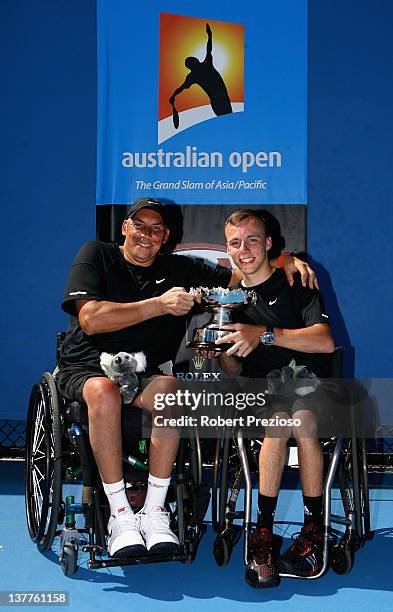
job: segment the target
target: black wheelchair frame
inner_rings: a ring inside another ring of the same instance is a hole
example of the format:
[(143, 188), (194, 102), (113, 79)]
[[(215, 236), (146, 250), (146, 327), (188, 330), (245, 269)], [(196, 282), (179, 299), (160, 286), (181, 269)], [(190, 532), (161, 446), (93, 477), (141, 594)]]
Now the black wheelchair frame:
[[(195, 557), (201, 536), (206, 527), (203, 522), (210, 500), (210, 490), (208, 484), (202, 481), (202, 465), (200, 439), (181, 439), (175, 466), (175, 472), (167, 497), (167, 505), (171, 519), (171, 528), (177, 533), (180, 543), (179, 552), (171, 554), (156, 554), (146, 553), (138, 557), (106, 558), (106, 524), (109, 517), (109, 508), (88, 439), (86, 407), (74, 402), (66, 402), (57, 390), (55, 369), (54, 375), (46, 371), (33, 387), (29, 403), (26, 432), (25, 495), (27, 524), (30, 536), (42, 553), (50, 550), (56, 536), (60, 536), (60, 564), (65, 575), (71, 576), (77, 571), (79, 546), (88, 554), (88, 567), (97, 568), (169, 561), (191, 562)], [(142, 507), (147, 481), (147, 457), (133, 448), (131, 454), (125, 449), (123, 459), (126, 472), (125, 477), (131, 484), (128, 492), (136, 510)], [(82, 500), (76, 503), (73, 495), (62, 496), (63, 484), (82, 484)], [(76, 517), (80, 513), (84, 518), (84, 528), (76, 528)], [(123, 415), (140, 415), (141, 410), (123, 410)]]
[[(325, 478), (323, 490), (324, 518), (324, 541), (323, 566), (318, 574), (306, 579), (315, 579), (321, 577), (330, 566), (337, 574), (346, 574), (353, 568), (355, 552), (374, 536), (370, 526), (370, 511), (366, 446), (365, 438), (355, 434), (359, 431), (356, 422), (356, 415), (351, 406), (350, 413), (351, 424), (354, 435), (348, 438), (330, 439), (322, 442), (325, 461)], [(213, 549), (214, 558), (219, 566), (224, 566), (229, 562), (233, 548), (244, 534), (243, 559), (246, 566), (251, 561), (249, 557), (249, 537), (253, 524), (251, 520), (252, 508), (252, 470), (258, 471), (258, 453), (263, 442), (259, 440), (244, 440), (242, 432), (238, 430), (233, 437), (223, 436), (216, 441), (213, 469), (212, 504), (212, 524), (217, 535)], [(335, 480), (338, 484), (343, 506), (344, 516), (333, 514), (331, 510), (332, 500), (331, 491)], [(334, 353), (332, 365), (332, 378), (339, 378), (341, 374), (342, 351), (339, 347)], [(237, 501), (243, 484), (245, 489), (243, 510), (236, 510)], [(332, 523), (345, 526), (344, 534), (332, 529)], [(242, 526), (234, 523), (236, 519), (243, 520)], [(286, 577), (300, 578), (294, 575), (281, 574)]]

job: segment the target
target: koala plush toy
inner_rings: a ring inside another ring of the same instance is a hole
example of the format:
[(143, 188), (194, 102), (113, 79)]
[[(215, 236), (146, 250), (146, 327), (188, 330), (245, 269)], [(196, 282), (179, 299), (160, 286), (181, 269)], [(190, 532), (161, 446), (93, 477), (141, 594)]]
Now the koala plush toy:
[(137, 373), (145, 371), (146, 367), (146, 357), (143, 352), (131, 353), (123, 352), (119, 352), (115, 355), (103, 352), (100, 357), (100, 364), (102, 369), (108, 378), (112, 380), (118, 384), (122, 397), (123, 403), (128, 404), (132, 402), (137, 392), (139, 384)]

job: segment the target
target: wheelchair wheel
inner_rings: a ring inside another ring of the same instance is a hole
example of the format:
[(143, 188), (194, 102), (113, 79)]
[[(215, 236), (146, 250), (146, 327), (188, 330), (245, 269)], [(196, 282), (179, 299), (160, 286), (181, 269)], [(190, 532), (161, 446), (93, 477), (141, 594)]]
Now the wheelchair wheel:
[(210, 501), (210, 489), (208, 484), (202, 481), (200, 458), (200, 453), (197, 447), (199, 442), (193, 438), (181, 440), (176, 461), (176, 483), (174, 489), (174, 496), (172, 500), (168, 500), (170, 509), (173, 529), (178, 535), (181, 546), (185, 553), (182, 563), (190, 563), (195, 558), (202, 535), (205, 530), (203, 523)]
[(218, 533), (220, 526), (219, 522), (218, 509), (218, 497), (220, 470), (220, 466), (221, 446), (222, 442), (221, 438), (217, 438), (215, 448), (213, 468), (213, 479), (212, 483), (211, 504), (212, 525), (215, 532)]
[(361, 493), (363, 514), (364, 540), (370, 540), (375, 536), (371, 528), (371, 524), (370, 505), (369, 496), (368, 473), (367, 452), (365, 439), (361, 438), (359, 441), (360, 449), (360, 454), (361, 468), (360, 473)]
[(229, 541), (222, 535), (218, 535), (214, 543), (213, 550), (213, 555), (218, 566), (222, 567), (226, 565), (229, 561), (232, 551), (232, 547)]
[(213, 555), (218, 566), (224, 566), (228, 564), (234, 547), (241, 537), (242, 529), (239, 525), (230, 525), (216, 537), (213, 548)]
[(40, 381), (34, 386), (30, 397), (27, 421), (26, 449), (25, 488), (25, 504), (28, 529), (31, 538), (42, 552), (50, 550), (56, 533), (61, 503), (62, 488), (61, 445), (61, 422), (59, 400), (55, 382), (50, 373), (44, 373)]
[(350, 572), (353, 566), (354, 562), (354, 553), (344, 546), (340, 544), (337, 544), (332, 547), (330, 559), (330, 565), (334, 572), (339, 575), (344, 575)]
[(355, 513), (356, 519), (356, 529), (355, 536), (357, 543), (353, 544), (356, 550), (363, 545), (366, 538), (370, 539), (370, 517), (369, 494), (367, 472), (367, 462), (365, 450), (362, 445), (364, 440), (353, 440), (348, 440), (347, 448), (343, 451), (342, 460), (339, 466), (337, 474), (337, 478), (340, 489), (344, 510), (347, 517), (350, 513)]
[(229, 438), (224, 438), (220, 461), (220, 471), (218, 481), (213, 483), (213, 487), (219, 487), (218, 506), (218, 518), (217, 516), (218, 527), (217, 532), (222, 531), (233, 521), (234, 517), (229, 514), (236, 512), (236, 502), (243, 480), (243, 470), (240, 463), (237, 446), (233, 439)]
[(74, 544), (70, 543), (64, 544), (63, 555), (61, 561), (61, 567), (63, 572), (65, 576), (69, 577), (75, 574), (78, 568), (77, 561), (77, 557), (78, 553), (77, 548)]

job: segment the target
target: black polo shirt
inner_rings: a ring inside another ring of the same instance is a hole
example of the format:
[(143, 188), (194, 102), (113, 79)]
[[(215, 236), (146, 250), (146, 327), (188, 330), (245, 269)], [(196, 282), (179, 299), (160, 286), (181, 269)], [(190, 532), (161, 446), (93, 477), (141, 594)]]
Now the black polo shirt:
[(231, 277), (231, 271), (220, 266), (214, 267), (186, 256), (167, 254), (159, 254), (151, 267), (143, 267), (129, 264), (122, 255), (118, 245), (96, 241), (91, 241), (82, 246), (75, 259), (70, 272), (62, 306), (71, 317), (66, 337), (61, 350), (60, 368), (83, 364), (97, 366), (101, 352), (116, 353), (120, 351), (134, 352), (142, 351), (146, 354), (148, 370), (156, 368), (158, 365), (174, 358), (185, 331), (186, 317), (177, 317), (169, 314), (150, 319), (114, 332), (96, 334), (87, 336), (80, 327), (74, 302), (79, 299), (117, 302), (122, 303), (136, 302), (161, 295), (172, 287), (184, 287), (187, 291), (191, 287), (204, 286), (211, 287), (218, 286), (227, 287)]
[[(319, 291), (302, 286), (299, 273), (295, 275), (295, 281), (292, 287), (288, 284), (284, 271), (277, 268), (266, 281), (256, 286), (247, 288), (256, 292), (258, 297), (256, 305), (248, 305), (244, 311), (234, 311), (233, 321), (261, 325), (270, 325), (282, 328), (291, 329), (305, 328), (318, 323), (328, 323), (328, 317), (324, 310), (322, 298)], [(321, 353), (306, 353), (276, 346), (267, 347), (261, 344), (247, 358), (241, 358), (243, 366), (243, 374), (255, 378), (264, 378), (272, 369), (280, 369), (294, 359), (298, 365), (305, 365), (321, 377), (328, 377), (330, 373), (330, 355)]]

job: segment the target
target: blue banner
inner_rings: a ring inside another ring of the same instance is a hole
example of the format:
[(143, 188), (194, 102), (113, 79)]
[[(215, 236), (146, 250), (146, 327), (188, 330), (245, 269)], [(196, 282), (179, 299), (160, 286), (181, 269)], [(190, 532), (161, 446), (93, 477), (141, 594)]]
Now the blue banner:
[(282, 0), (236, 3), (226, 0), (179, 3), (173, 0), (136, 3), (125, 0), (98, 0), (98, 145), (97, 204), (126, 204), (138, 197), (159, 197), (182, 204), (306, 204), (307, 118), (307, 0)]

